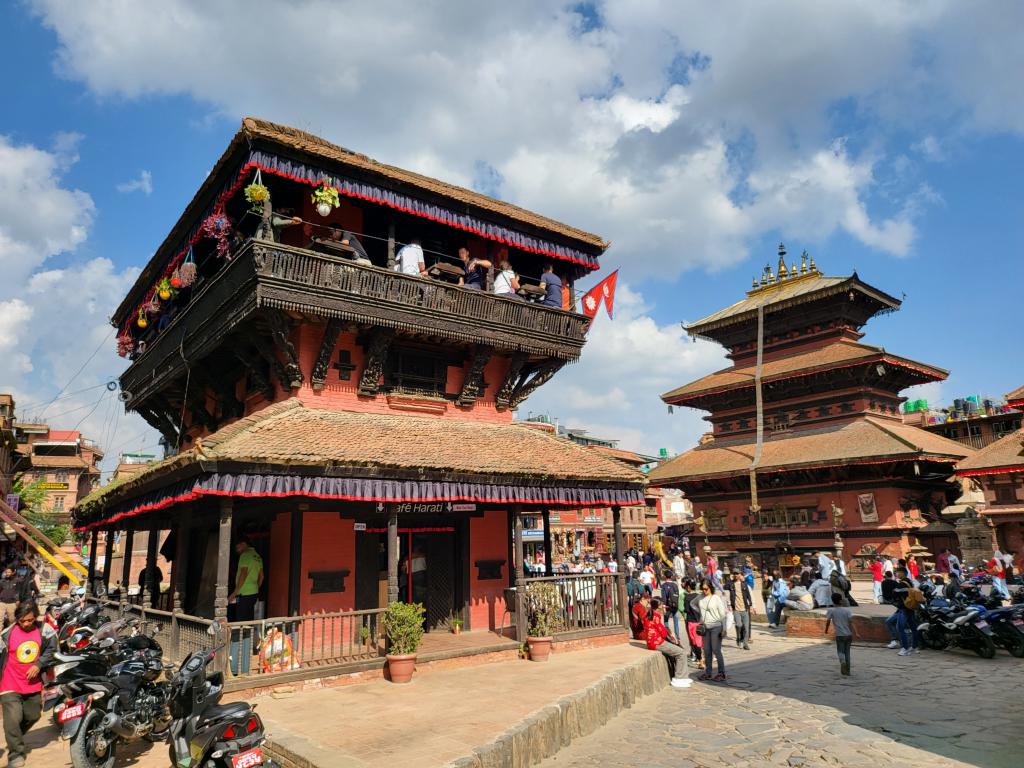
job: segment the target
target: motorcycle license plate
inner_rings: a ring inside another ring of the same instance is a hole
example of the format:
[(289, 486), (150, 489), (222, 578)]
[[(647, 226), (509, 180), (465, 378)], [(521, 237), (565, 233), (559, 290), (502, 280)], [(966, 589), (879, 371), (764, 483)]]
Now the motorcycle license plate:
[(237, 755), (232, 758), (232, 764), (233, 768), (251, 768), (255, 766), (263, 765), (264, 761), (261, 749), (257, 747)]
[(85, 704), (76, 704), (67, 707), (59, 714), (58, 719), (60, 723), (63, 723), (82, 717), (85, 711)]
[(975, 626), (982, 629), (988, 627), (988, 623), (987, 622), (983, 620), (978, 620), (980, 621), (975, 622)]

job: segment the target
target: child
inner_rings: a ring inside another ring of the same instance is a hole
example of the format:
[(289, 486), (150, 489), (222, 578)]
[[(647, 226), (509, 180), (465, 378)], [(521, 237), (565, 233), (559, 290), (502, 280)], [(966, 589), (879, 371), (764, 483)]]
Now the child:
[(843, 598), (841, 594), (833, 594), (833, 606), (826, 610), (826, 623), (823, 634), (828, 634), (829, 626), (833, 625), (835, 629), (835, 638), (841, 673), (845, 676), (850, 676), (851, 660), (851, 646), (854, 635), (852, 625), (852, 616), (850, 608), (842, 606)]

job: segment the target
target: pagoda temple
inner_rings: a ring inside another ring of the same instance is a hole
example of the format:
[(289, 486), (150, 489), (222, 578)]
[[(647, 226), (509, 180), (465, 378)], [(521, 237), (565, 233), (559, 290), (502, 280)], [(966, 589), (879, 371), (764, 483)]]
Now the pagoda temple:
[[(901, 389), (946, 378), (947, 371), (862, 343), (864, 325), (873, 317), (898, 310), (901, 301), (863, 282), (858, 275), (824, 276), (805, 252), (799, 264), (786, 264), (784, 247), (780, 245), (777, 269), (766, 268), (742, 300), (686, 327), (692, 336), (713, 340), (727, 348), (733, 365), (662, 395), (667, 404), (705, 410), (712, 429), (700, 445), (658, 466), (648, 475), (652, 485), (681, 488), (692, 502), (698, 529), (691, 541), (723, 556), (750, 555), (764, 567), (788, 567), (816, 549), (836, 551), (856, 572), (876, 553), (904, 556), (920, 534), (924, 544), (931, 523), (938, 522), (938, 511), (960, 493), (952, 481), (955, 463), (974, 451), (962, 444), (901, 423)], [(758, 384), (760, 388), (764, 440), (758, 457)], [(759, 325), (763, 330), (759, 365)]]
[[(165, 653), (180, 656), (214, 619), (230, 622), (232, 677), (281, 672), (323, 676), (383, 665), (380, 618), (387, 605), (399, 601), (423, 604), (428, 633), (458, 627), (481, 645), (496, 637), (514, 650), (525, 637), (523, 518), (549, 520), (563, 510), (610, 507), (622, 541), (620, 507), (644, 504), (644, 476), (632, 466), (513, 421), (513, 410), (581, 352), (589, 321), (573, 309), (574, 282), (598, 269), (607, 243), (600, 237), (502, 201), (380, 162), (293, 128), (248, 117), (113, 315), (119, 352), (131, 362), (120, 378), (121, 399), (162, 434), (170, 456), (96, 492), (75, 506), (75, 529), (90, 535), (124, 533), (127, 552), (136, 533), (150, 531), (147, 561), (155, 567), (158, 546), (174, 567), (163, 589), (148, 567), (139, 599), (133, 574), (102, 567), (106, 588), (166, 618)], [(624, 640), (625, 590), (621, 571), (558, 586), (574, 590), (559, 632), (575, 636), (608, 634)], [(230, 601), (241, 551), (256, 549), (267, 575), (256, 593)], [(295, 649), (284, 668), (257, 664), (255, 642), (286, 634)], [(493, 291), (499, 273), (516, 293)], [(550, 570), (550, 535), (544, 542)]]

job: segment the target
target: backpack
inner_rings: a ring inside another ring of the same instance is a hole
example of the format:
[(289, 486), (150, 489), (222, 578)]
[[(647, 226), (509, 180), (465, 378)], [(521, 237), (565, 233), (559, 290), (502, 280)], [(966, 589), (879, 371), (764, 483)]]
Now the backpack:
[(910, 610), (914, 610), (925, 602), (924, 593), (919, 589), (911, 587), (908, 591), (906, 598), (904, 600), (904, 607)]
[(661, 587), (662, 597), (667, 608), (670, 614), (675, 614), (679, 608), (679, 595), (678, 588), (673, 582), (664, 582)]

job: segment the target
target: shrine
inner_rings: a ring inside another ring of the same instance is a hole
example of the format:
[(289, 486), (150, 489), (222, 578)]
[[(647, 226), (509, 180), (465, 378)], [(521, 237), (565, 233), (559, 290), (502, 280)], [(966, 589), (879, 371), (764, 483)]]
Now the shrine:
[[(858, 572), (877, 552), (902, 558), (918, 538), (928, 547), (927, 525), (939, 521), (939, 511), (960, 492), (953, 478), (955, 462), (974, 452), (962, 444), (901, 423), (901, 389), (946, 378), (948, 372), (863, 343), (861, 329), (871, 318), (898, 310), (901, 301), (863, 282), (857, 274), (835, 277), (823, 275), (805, 251), (799, 263), (786, 264), (784, 247), (780, 245), (777, 269), (766, 268), (742, 300), (686, 327), (691, 336), (712, 340), (726, 347), (733, 365), (662, 395), (665, 403), (708, 411), (711, 430), (696, 447), (656, 467), (648, 476), (652, 486), (681, 488), (693, 504), (698, 527), (691, 539), (698, 547), (729, 558), (750, 555), (763, 567), (792, 567), (802, 555), (818, 549), (834, 552)], [(955, 544), (955, 536), (948, 534), (941, 544)]]

